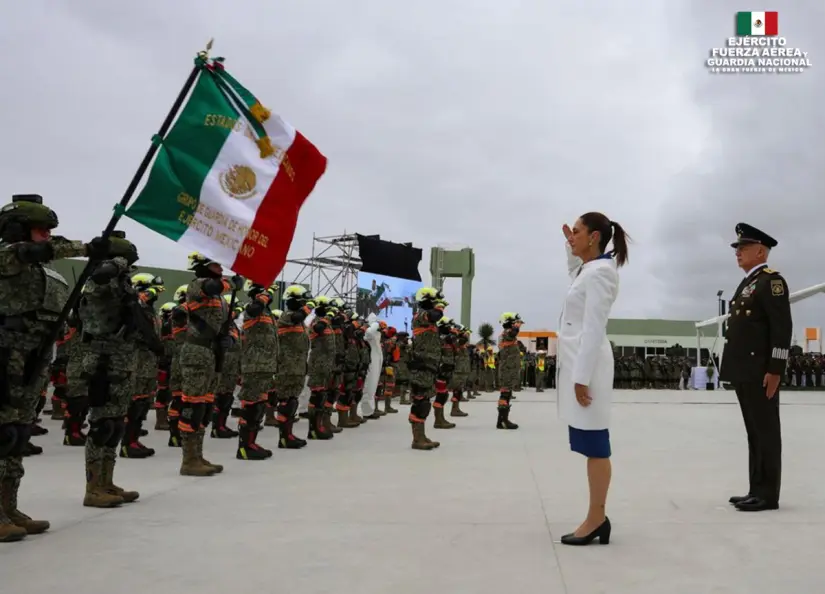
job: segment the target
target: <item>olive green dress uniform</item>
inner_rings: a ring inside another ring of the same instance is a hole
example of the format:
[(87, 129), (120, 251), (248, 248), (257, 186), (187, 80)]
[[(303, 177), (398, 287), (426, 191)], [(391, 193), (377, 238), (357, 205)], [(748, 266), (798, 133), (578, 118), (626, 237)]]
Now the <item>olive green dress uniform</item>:
[[(723, 353), (720, 380), (731, 383), (737, 394), (748, 438), (750, 487), (747, 496), (730, 499), (742, 511), (758, 511), (778, 508), (781, 479), (781, 455), (782, 445), (779, 407), (780, 401), (778, 388), (773, 398), (767, 398), (763, 382), (766, 374), (784, 375), (792, 337), (792, 321), (787, 282), (778, 272), (763, 265), (752, 271), (739, 285), (730, 303), (730, 315), (727, 321), (726, 342)], [(736, 229), (740, 239), (732, 245), (736, 247), (739, 242), (761, 243), (770, 248), (778, 244), (775, 240), (749, 225), (739, 224)]]

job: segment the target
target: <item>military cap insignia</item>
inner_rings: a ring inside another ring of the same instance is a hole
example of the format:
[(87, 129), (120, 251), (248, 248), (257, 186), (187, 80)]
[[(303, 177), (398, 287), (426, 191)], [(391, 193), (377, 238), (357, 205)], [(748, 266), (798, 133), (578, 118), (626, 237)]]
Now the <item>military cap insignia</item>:
[(785, 294), (784, 283), (780, 280), (771, 280), (771, 291), (773, 296), (781, 296)]

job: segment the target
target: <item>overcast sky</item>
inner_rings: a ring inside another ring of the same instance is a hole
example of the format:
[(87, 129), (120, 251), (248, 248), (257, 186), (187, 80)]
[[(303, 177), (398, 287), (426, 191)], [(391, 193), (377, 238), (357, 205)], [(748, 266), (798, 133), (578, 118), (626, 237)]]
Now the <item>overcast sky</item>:
[[(39, 192), (59, 214), (63, 235), (87, 240), (102, 230), (191, 67), (192, 55), (215, 36), (213, 55), (225, 55), (227, 68), (270, 107), (310, 138), (329, 159), (329, 169), (302, 211), (290, 257), (309, 257), (313, 236), (357, 231), (424, 248), (421, 270), (428, 280), (429, 248), (440, 243), (473, 246), (476, 256), (472, 325), (496, 320), (502, 311), (520, 311), (530, 327), (555, 329), (567, 282), (560, 225), (589, 210), (601, 210), (624, 225), (635, 240), (613, 316), (703, 319), (715, 315), (717, 289), (733, 290), (741, 278), (729, 245), (737, 221), (751, 222), (780, 240), (770, 262), (786, 276), (792, 291), (824, 280), (825, 198), (823, 156), (825, 88), (825, 41), (818, 32), (825, 21), (825, 5), (809, 0), (774, 0), (769, 8), (780, 12), (779, 29), (790, 45), (808, 52), (814, 68), (799, 75), (712, 75), (703, 66), (710, 49), (725, 44), (742, 3), (727, 0), (588, 2), (449, 0), (402, 3), (379, 0), (304, 0), (300, 2), (189, 0), (130, 3), (107, 0), (26, 0), (0, 20), (1, 86), (0, 194)], [(185, 267), (186, 250), (126, 219), (121, 225), (138, 244), (143, 265)], [(795, 309), (795, 326), (825, 325), (825, 295)], [(448, 281), (445, 289), (458, 310), (460, 283)]]

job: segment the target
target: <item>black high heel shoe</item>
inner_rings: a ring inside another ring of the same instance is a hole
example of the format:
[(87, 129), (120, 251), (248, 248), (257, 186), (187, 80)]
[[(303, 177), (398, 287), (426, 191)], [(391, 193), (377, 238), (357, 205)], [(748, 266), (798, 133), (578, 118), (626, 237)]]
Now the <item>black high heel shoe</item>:
[(588, 545), (598, 537), (600, 545), (605, 545), (609, 544), (611, 531), (611, 524), (609, 518), (606, 517), (604, 522), (597, 528), (589, 534), (581, 537), (577, 536), (573, 533), (567, 534), (561, 537), (561, 543), (566, 545), (579, 546), (584, 546)]

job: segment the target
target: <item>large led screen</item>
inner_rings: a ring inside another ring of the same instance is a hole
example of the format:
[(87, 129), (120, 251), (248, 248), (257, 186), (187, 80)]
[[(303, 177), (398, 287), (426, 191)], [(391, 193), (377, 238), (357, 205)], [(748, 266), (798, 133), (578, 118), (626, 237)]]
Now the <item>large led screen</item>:
[(379, 319), (394, 327), (399, 331), (410, 331), (413, 316), (416, 292), (423, 286), (422, 282), (375, 274), (361, 272), (358, 276), (358, 295), (356, 305), (356, 310), (359, 315), (365, 318), (374, 313)]

